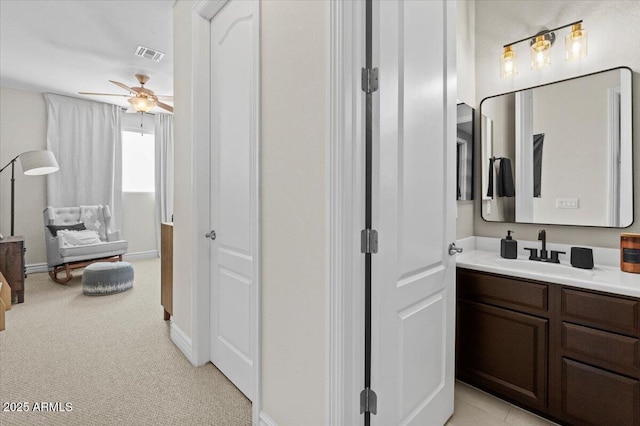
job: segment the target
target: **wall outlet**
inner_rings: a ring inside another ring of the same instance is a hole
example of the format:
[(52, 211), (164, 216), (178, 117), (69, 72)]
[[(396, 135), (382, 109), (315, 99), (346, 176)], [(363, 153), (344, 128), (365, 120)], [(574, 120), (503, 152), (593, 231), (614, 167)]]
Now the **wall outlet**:
[(579, 199), (577, 198), (556, 198), (555, 205), (557, 209), (579, 209)]

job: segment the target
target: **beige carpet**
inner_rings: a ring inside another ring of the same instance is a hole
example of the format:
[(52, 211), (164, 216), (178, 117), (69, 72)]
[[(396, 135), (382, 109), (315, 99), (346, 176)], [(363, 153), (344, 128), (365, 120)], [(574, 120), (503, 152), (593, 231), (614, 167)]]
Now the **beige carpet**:
[[(0, 425), (202, 425), (231, 426), (251, 424), (251, 404), (211, 363), (198, 368), (192, 366), (169, 339), (168, 322), (163, 321), (163, 311), (160, 305), (159, 259), (134, 262), (135, 280), (133, 289), (116, 295), (89, 297), (82, 294), (80, 273), (65, 286), (52, 282), (45, 273), (29, 275), (26, 281), (25, 303), (16, 305), (7, 314), (7, 330), (0, 333), (0, 418)], [(71, 403), (72, 411), (5, 413), (5, 402), (27, 402), (32, 410), (35, 403)]]

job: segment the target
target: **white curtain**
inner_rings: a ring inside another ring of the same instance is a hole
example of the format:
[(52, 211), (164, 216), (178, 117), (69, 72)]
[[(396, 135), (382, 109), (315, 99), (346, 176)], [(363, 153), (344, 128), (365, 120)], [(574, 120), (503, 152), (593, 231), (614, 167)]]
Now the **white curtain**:
[(121, 108), (113, 105), (46, 93), (44, 95), (47, 108), (47, 146), (55, 155), (60, 167), (59, 172), (47, 175), (47, 204), (54, 207), (61, 207), (104, 204), (109, 205), (112, 213), (111, 226), (113, 230), (121, 229), (122, 211), (122, 157)]
[(173, 211), (174, 165), (173, 116), (168, 114), (155, 114), (155, 172), (156, 190), (155, 194), (157, 239), (158, 250), (160, 250), (160, 224), (163, 222), (172, 222)]

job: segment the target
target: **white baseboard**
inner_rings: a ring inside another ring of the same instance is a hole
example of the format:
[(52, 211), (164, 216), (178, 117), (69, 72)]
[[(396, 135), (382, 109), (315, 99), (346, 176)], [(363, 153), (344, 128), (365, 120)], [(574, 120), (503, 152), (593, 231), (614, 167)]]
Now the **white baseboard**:
[(268, 416), (264, 411), (260, 413), (258, 426), (277, 426), (277, 423), (269, 416)]
[(37, 273), (47, 272), (48, 271), (48, 267), (46, 263), (37, 263), (35, 264), (30, 264), (26, 265), (26, 274)]
[(124, 255), (123, 256), (123, 260), (129, 261), (134, 260), (139, 260), (153, 258), (158, 258), (159, 256), (159, 251), (157, 250), (152, 250), (150, 251), (138, 252), (132, 253), (128, 253)]
[[(124, 255), (122, 259), (128, 261), (135, 260), (139, 260), (159, 257), (159, 250), (152, 250), (143, 252), (129, 253)], [(48, 272), (48, 267), (46, 263), (36, 263), (32, 264), (26, 264), (26, 274)]]
[(189, 361), (190, 362), (195, 365), (193, 361), (192, 348), (192, 343), (191, 338), (184, 333), (176, 324), (173, 320), (171, 320), (170, 327), (170, 338), (173, 343), (178, 347)]

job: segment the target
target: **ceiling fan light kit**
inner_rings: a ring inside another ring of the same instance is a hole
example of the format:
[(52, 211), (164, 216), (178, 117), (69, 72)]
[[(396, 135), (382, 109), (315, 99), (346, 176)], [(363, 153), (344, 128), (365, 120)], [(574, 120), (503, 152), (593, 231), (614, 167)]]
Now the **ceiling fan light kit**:
[(136, 111), (141, 112), (147, 112), (156, 106), (157, 106), (157, 102), (152, 99), (139, 96), (127, 99), (128, 101), (133, 107)]
[(130, 103), (133, 109), (138, 112), (148, 112), (155, 107), (159, 107), (173, 113), (173, 107), (157, 100), (160, 98), (172, 100), (172, 96), (155, 95), (153, 91), (144, 87), (145, 83), (149, 81), (149, 76), (141, 74), (134, 74), (141, 87), (130, 87), (117, 81), (109, 80), (112, 83), (127, 91), (133, 96), (129, 97), (126, 95), (102, 93), (84, 92), (79, 92), (79, 94), (114, 96), (121, 96), (128, 97), (127, 101)]

